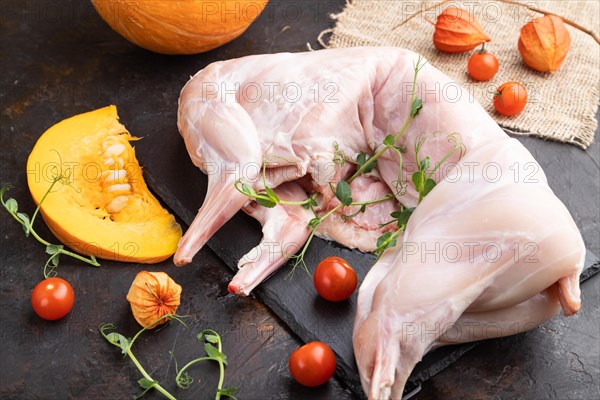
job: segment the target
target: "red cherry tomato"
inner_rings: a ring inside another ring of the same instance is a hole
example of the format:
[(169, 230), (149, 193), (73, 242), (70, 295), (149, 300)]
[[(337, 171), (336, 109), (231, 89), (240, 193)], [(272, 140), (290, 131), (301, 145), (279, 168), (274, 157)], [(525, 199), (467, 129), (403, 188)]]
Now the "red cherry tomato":
[(289, 362), (290, 373), (297, 382), (305, 386), (312, 387), (318, 386), (323, 384), (329, 380), (335, 371), (336, 365), (335, 355), (329, 346), (321, 342), (315, 341), (304, 345), (296, 350), (290, 355)]
[(34, 311), (42, 318), (48, 320), (56, 320), (62, 318), (70, 312), (74, 303), (74, 292), (72, 286), (66, 281), (60, 278), (53, 277), (42, 280), (35, 288), (32, 293), (31, 301)]
[(524, 86), (517, 82), (506, 82), (499, 87), (494, 97), (493, 103), (496, 110), (501, 114), (507, 116), (513, 116), (523, 111), (527, 103), (528, 95)]
[(314, 285), (319, 295), (327, 300), (336, 302), (344, 300), (351, 296), (356, 288), (358, 280), (355, 272), (351, 266), (344, 260), (338, 257), (327, 257), (317, 265), (314, 275)]
[(472, 78), (477, 81), (488, 81), (494, 77), (498, 70), (499, 66), (497, 58), (492, 54), (482, 49), (471, 56), (468, 62), (468, 71)]

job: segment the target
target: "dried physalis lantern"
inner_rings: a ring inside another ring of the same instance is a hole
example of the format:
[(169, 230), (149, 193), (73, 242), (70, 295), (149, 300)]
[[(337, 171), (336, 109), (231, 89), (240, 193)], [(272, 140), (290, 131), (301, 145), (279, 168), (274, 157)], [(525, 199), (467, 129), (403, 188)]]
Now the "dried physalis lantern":
[(521, 28), (520, 37), (518, 43), (518, 49), (525, 63), (530, 67), (541, 72), (553, 72), (557, 70), (565, 58), (571, 46), (571, 39), (569, 33), (560, 17), (552, 15), (546, 15), (542, 17), (532, 20)]
[(491, 41), (490, 37), (486, 35), (482, 28), (473, 15), (463, 9), (454, 7), (448, 7), (438, 16), (433, 37), (433, 41), (435, 46), (438, 50), (450, 53), (460, 53), (469, 51), (485, 42)]
[[(165, 272), (150, 272), (145, 271), (138, 273), (131, 286), (127, 295), (127, 299), (131, 305), (132, 312), (137, 322), (142, 326), (147, 327), (165, 315), (175, 313), (180, 303), (181, 286), (176, 283)], [(166, 322), (169, 318), (164, 318), (148, 328), (151, 329)]]

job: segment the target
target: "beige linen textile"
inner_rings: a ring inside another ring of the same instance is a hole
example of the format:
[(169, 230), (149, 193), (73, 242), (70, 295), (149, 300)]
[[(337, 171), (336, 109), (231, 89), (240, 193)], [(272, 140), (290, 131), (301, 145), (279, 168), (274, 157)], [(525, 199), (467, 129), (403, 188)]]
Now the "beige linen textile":
[[(465, 86), (471, 96), (479, 101), (501, 126), (517, 134), (533, 135), (562, 142), (571, 143), (586, 149), (593, 141), (597, 124), (596, 115), (600, 93), (600, 46), (592, 36), (567, 24), (572, 40), (571, 49), (559, 70), (552, 74), (535, 72), (524, 64), (517, 48), (520, 28), (531, 19), (544, 15), (512, 2), (490, 1), (451, 1), (447, 2), (400, 0), (349, 0), (342, 13), (332, 16), (337, 22), (332, 30), (327, 47), (375, 46), (395, 46), (407, 48), (422, 54), (434, 65)], [(499, 73), (489, 82), (474, 82), (468, 75), (467, 62), (473, 51), (461, 54), (450, 54), (437, 51), (433, 45), (432, 38), (437, 15), (448, 6), (460, 7), (472, 13), (493, 40), (485, 46), (498, 57), (500, 65)], [(597, 34), (600, 29), (600, 1), (556, 1), (529, 1), (523, 2), (536, 8), (562, 16)], [(492, 101), (495, 90), (501, 83), (514, 80), (525, 85), (529, 93), (529, 101), (524, 112), (514, 117), (504, 117), (494, 111)]]

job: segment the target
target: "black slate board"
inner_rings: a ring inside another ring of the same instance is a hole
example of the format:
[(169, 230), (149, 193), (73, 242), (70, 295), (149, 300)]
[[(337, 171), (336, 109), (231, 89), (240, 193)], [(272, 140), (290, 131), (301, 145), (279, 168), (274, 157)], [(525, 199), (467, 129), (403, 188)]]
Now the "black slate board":
[[(310, 275), (298, 270), (293, 276), (289, 277), (290, 266), (285, 266), (255, 290), (254, 294), (271, 309), (305, 342), (320, 340), (330, 345), (336, 354), (338, 363), (337, 374), (358, 397), (364, 396), (360, 383), (352, 349), (352, 327), (355, 313), (356, 293), (348, 300), (340, 303), (327, 302), (316, 295)], [(148, 184), (159, 197), (187, 224), (191, 223), (206, 192), (207, 179), (191, 162), (183, 161), (187, 156), (182, 140), (163, 135), (153, 135), (152, 143), (137, 144), (144, 147), (144, 154), (155, 152), (164, 161), (159, 163), (155, 161), (146, 168)], [(260, 241), (262, 235), (259, 223), (242, 213), (238, 213), (209, 240), (208, 245), (233, 271), (237, 271), (237, 261)], [(471, 343), (463, 345), (441, 348), (426, 355), (416, 367), (406, 385), (405, 394), (414, 391), (422, 383), (450, 365), (478, 343)], [(371, 255), (348, 249), (333, 242), (315, 239), (304, 257), (311, 272), (319, 261), (328, 256), (338, 256), (348, 260), (358, 273), (360, 283), (376, 259)], [(586, 255), (585, 270), (580, 279), (585, 280), (600, 270), (600, 260), (590, 251)], [(550, 164), (547, 168), (542, 165), (547, 173), (556, 169)], [(557, 194), (563, 192), (554, 187)]]

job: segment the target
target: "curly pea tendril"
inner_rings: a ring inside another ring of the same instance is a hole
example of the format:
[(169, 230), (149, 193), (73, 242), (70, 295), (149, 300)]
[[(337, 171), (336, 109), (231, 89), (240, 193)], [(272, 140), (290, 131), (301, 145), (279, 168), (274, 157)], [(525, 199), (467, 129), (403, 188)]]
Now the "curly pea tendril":
[[(192, 366), (203, 361), (214, 361), (218, 363), (220, 375), (215, 396), (215, 400), (219, 400), (223, 397), (236, 399), (233, 393), (238, 389), (233, 387), (229, 388), (223, 388), (225, 373), (225, 367), (227, 364), (227, 357), (222, 351), (222, 344), (220, 336), (216, 331), (209, 329), (205, 329), (197, 335), (197, 339), (200, 343), (204, 343), (204, 349), (207, 355), (192, 360), (180, 369), (172, 351), (169, 352), (175, 363), (176, 374), (175, 381), (179, 388), (186, 389), (193, 383), (193, 379), (190, 375), (188, 371)], [(138, 399), (152, 389), (156, 390), (169, 400), (177, 399), (149, 375), (132, 352), (132, 345), (141, 334), (161, 321), (166, 319), (170, 321), (177, 321), (187, 328), (189, 327), (183, 321), (184, 316), (180, 316), (176, 314), (166, 314), (137, 332), (132, 339), (128, 339), (115, 331), (117, 326), (111, 323), (101, 325), (99, 329), (102, 336), (111, 344), (121, 349), (122, 354), (129, 357), (143, 376), (137, 381), (144, 392), (134, 397), (134, 400)]]
[(26, 213), (20, 212), (17, 201), (13, 198), (4, 199), (4, 194), (13, 187), (9, 184), (4, 184), (0, 190), (0, 202), (13, 218), (22, 225), (26, 237), (32, 236), (39, 242), (46, 246), (46, 253), (50, 255), (44, 266), (43, 274), (46, 279), (57, 275), (56, 269), (59, 264), (59, 259), (62, 254), (79, 260), (96, 267), (101, 266), (93, 255), (86, 257), (76, 253), (66, 250), (63, 245), (53, 244), (46, 240), (40, 237), (38, 233), (34, 230), (33, 226), (42, 204), (53, 189), (57, 183), (68, 184), (68, 178), (62, 174), (54, 175), (52, 182), (36, 208), (31, 218)]
[[(340, 180), (335, 187), (330, 183), (330, 189), (341, 203), (321, 216), (313, 208), (317, 206), (316, 193), (301, 201), (285, 201), (280, 199), (273, 189), (268, 187), (266, 177), (266, 163), (263, 164), (263, 181), (264, 191), (257, 192), (249, 185), (239, 180), (235, 183), (235, 188), (241, 193), (256, 201), (261, 206), (272, 208), (278, 204), (287, 205), (299, 205), (312, 211), (315, 216), (309, 222), (307, 227), (310, 231), (308, 238), (300, 252), (290, 257), (294, 260), (292, 269), (289, 275), (293, 274), (296, 268), (300, 266), (310, 275), (304, 259), (311, 242), (314, 237), (319, 226), (324, 220), (346, 206), (358, 206), (359, 210), (349, 215), (341, 214), (340, 218), (345, 222), (365, 211), (368, 206), (390, 200), (405, 193), (406, 187), (402, 177), (403, 155), (406, 151), (404, 147), (397, 144), (400, 139), (406, 131), (411, 121), (418, 115), (424, 104), (422, 100), (417, 97), (417, 76), (427, 62), (420, 56), (413, 66), (414, 71), (411, 91), (410, 110), (406, 119), (400, 129), (395, 135), (391, 134), (385, 137), (382, 144), (376, 146), (372, 154), (359, 153), (355, 161), (358, 170), (347, 180)], [(378, 158), (388, 151), (395, 153), (399, 161), (397, 179), (395, 183), (395, 193), (367, 202), (353, 202), (350, 184), (361, 175), (370, 173), (376, 166)], [(425, 136), (421, 135), (414, 146), (414, 150), (418, 169), (411, 177), (416, 191), (419, 195), (418, 203), (435, 187), (436, 183), (432, 178), (433, 174), (458, 150), (461, 158), (464, 149), (459, 133), (453, 133), (448, 136), (448, 141), (452, 144), (452, 148), (440, 161), (430, 168), (431, 161), (428, 155), (422, 159), (419, 153), (425, 141)], [(398, 237), (403, 233), (414, 208), (406, 208), (400, 204), (400, 209), (391, 213), (391, 220), (380, 225), (382, 227), (393, 223), (397, 223), (397, 230), (383, 233), (378, 239), (374, 252), (379, 258), (387, 248), (396, 246)], [(340, 149), (338, 144), (334, 142), (333, 163), (340, 165), (346, 162), (346, 157)]]

